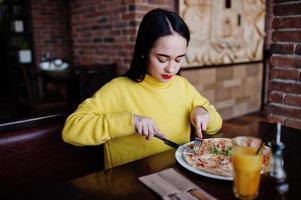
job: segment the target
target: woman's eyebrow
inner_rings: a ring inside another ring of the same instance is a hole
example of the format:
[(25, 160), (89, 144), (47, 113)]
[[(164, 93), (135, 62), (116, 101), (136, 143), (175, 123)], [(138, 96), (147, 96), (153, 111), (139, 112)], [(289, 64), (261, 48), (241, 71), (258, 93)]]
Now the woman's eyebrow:
[(183, 57), (187, 54), (182, 54), (178, 56), (177, 57), (177, 58), (182, 57)]
[[(171, 57), (169, 55), (159, 53), (155, 55), (159, 56), (166, 57)], [(183, 57), (187, 54), (180, 54), (182, 55), (179, 55), (175, 58)]]

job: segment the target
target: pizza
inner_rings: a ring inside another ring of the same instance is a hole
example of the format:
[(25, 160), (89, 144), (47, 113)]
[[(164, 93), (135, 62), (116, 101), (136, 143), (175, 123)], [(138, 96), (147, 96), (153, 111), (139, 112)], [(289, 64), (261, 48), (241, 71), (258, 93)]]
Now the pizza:
[[(183, 155), (184, 159), (188, 164), (197, 169), (210, 173), (217, 175), (229, 177), (233, 177), (232, 154), (232, 140), (229, 138), (211, 138), (209, 139), (204, 139), (200, 148), (199, 152), (194, 153), (193, 148), (193, 143), (190, 143), (184, 147), (182, 155)], [(263, 168), (267, 167), (271, 153), (269, 148), (265, 147), (263, 150)]]

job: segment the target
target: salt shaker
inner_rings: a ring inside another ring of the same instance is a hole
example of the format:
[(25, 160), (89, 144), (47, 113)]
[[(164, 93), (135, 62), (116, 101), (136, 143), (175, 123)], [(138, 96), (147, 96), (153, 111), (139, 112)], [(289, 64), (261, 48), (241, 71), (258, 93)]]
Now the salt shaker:
[(285, 196), (289, 188), (289, 186), (286, 180), (287, 177), (283, 165), (282, 153), (285, 147), (283, 143), (281, 141), (281, 124), (277, 123), (276, 139), (271, 142), (272, 157), (270, 161), (269, 170), (265, 172), (262, 183), (264, 188), (264, 189), (268, 191), (268, 193), (273, 195), (273, 197), (269, 197), (272, 199), (279, 200), (285, 200)]

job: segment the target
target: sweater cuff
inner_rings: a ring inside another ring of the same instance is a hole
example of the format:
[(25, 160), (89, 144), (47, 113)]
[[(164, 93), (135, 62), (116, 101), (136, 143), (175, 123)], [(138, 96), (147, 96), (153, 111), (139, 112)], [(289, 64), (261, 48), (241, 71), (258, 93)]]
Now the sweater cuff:
[(110, 136), (112, 139), (116, 138), (130, 135), (134, 133), (135, 131), (133, 123), (133, 114), (130, 112), (124, 112), (120, 113), (113, 113), (108, 116), (109, 126), (109, 130)]
[(207, 124), (206, 134), (210, 135), (214, 135), (215, 134), (221, 129), (222, 125), (222, 119), (219, 114), (215, 109), (212, 109), (208, 108), (208, 112), (210, 113), (210, 119), (208, 125)]

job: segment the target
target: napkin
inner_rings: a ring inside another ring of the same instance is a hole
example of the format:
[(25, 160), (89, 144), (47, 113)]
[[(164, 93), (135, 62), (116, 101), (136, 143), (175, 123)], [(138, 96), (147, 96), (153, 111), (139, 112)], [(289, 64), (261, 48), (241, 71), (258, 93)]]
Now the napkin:
[(163, 200), (218, 200), (212, 196), (202, 189), (190, 181), (185, 177), (173, 169), (171, 168), (156, 173), (145, 176), (140, 177), (137, 179), (155, 192), (160, 196), (161, 196)]

